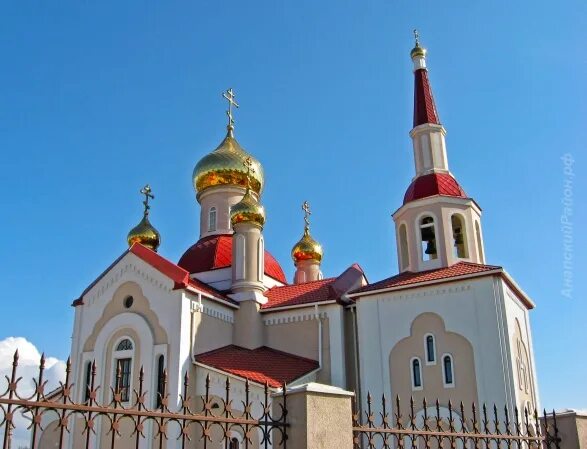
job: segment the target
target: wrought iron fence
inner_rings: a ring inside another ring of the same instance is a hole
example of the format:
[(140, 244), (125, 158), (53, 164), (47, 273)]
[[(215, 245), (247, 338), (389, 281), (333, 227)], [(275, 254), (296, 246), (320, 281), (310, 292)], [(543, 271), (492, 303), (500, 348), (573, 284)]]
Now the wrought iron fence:
[[(231, 393), (230, 379), (226, 380), (223, 397), (213, 396), (211, 392), (210, 377), (206, 377), (204, 394), (192, 396), (189, 377), (185, 374), (182, 392), (179, 396), (180, 407), (176, 410), (170, 409), (170, 398), (167, 391), (167, 371), (163, 372), (156, 408), (149, 408), (143, 368), (141, 367), (138, 379), (138, 388), (133, 389), (128, 402), (123, 403), (125, 392), (121, 380), (123, 375), (119, 366), (117, 370), (115, 387), (110, 387), (110, 402), (100, 404), (97, 399), (100, 387), (96, 384), (96, 363), (92, 362), (88, 385), (84, 386), (86, 400), (80, 403), (73, 400), (73, 390), (75, 386), (71, 381), (71, 361), (67, 361), (65, 382), (51, 392), (45, 392), (47, 384), (45, 378), (45, 357), (41, 357), (38, 375), (33, 381), (35, 391), (27, 396), (19, 394), (19, 385), (23, 380), (18, 374), (18, 351), (14, 354), (11, 374), (6, 377), (7, 387), (0, 395), (2, 449), (18, 449), (12, 445), (19, 416), (26, 418), (28, 433), (27, 449), (44, 449), (39, 442), (41, 433), (47, 431), (47, 420), (53, 423), (52, 447), (64, 448), (68, 437), (73, 438), (73, 422), (77, 421), (81, 428), (76, 430), (79, 440), (73, 443), (74, 449), (96, 447), (94, 440), (99, 432), (102, 437), (99, 447), (114, 449), (118, 446), (139, 448), (141, 441), (151, 437), (153, 446), (162, 449), (167, 441), (174, 439), (182, 449), (198, 446), (206, 449), (219, 448), (286, 448), (287, 436), (287, 423), (286, 388), (284, 384), (277, 405), (273, 407), (268, 385), (264, 386), (261, 401), (251, 402), (251, 385), (246, 382), (240, 403), (235, 405)], [(131, 429), (125, 441), (121, 440), (121, 428), (124, 424)], [(241, 437), (235, 441), (235, 431)], [(278, 408), (277, 414), (271, 409)]]
[(473, 403), (470, 409), (466, 411), (462, 401), (456, 409), (449, 400), (444, 406), (437, 399), (431, 406), (424, 398), (420, 407), (416, 406), (414, 399), (410, 397), (408, 414), (403, 414), (400, 400), (397, 396), (391, 413), (384, 394), (381, 400), (381, 410), (373, 411), (372, 397), (368, 393), (366, 410), (359, 412), (356, 403), (353, 418), (354, 448), (382, 448), (386, 449), (397, 448), (455, 449), (462, 448), (489, 449), (560, 449), (560, 441), (555, 412), (549, 415), (544, 411), (544, 418), (541, 423), (536, 409), (531, 412), (525, 408), (521, 414), (516, 406), (512, 413), (505, 406), (502, 414), (495, 404), (489, 409), (484, 403), (480, 409)]

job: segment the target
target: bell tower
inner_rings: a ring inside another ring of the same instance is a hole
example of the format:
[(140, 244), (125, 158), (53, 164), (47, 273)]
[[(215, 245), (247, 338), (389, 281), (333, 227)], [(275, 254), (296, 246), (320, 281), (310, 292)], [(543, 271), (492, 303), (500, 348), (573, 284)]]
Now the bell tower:
[(429, 80), (426, 59), (427, 50), (420, 45), (418, 32), (414, 29), (415, 39), (415, 46), (410, 53), (413, 64), (414, 78), (414, 104), (413, 127), (410, 133), (412, 140), (416, 174), (404, 196), (403, 205), (393, 214), (396, 230), (396, 238), (398, 250), (398, 264), (401, 272), (408, 271), (416, 272), (450, 266), (460, 262), (485, 263), (485, 259), (481, 229), (481, 209), (474, 200), (467, 195), (449, 170), (445, 139), (446, 131), (440, 121)]

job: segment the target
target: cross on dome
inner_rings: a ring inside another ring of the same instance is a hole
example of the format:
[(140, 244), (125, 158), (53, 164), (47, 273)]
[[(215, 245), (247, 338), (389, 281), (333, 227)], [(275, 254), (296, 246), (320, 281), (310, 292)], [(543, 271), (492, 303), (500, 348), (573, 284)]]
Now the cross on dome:
[(222, 94), (224, 98), (228, 101), (228, 109), (226, 113), (228, 117), (228, 122), (227, 129), (231, 132), (234, 128), (234, 120), (232, 110), (232, 106), (239, 108), (238, 104), (235, 100), (236, 97), (232, 88), (230, 88)]
[(152, 195), (152, 190), (149, 185), (150, 184), (146, 184), (140, 191), (141, 194), (145, 195), (145, 200), (143, 201), (144, 209), (144, 214), (145, 216), (149, 214), (149, 210), (150, 208), (149, 203), (149, 199), (153, 199), (155, 198), (153, 194)]
[(302, 205), (302, 209), (304, 212), (305, 229), (307, 232), (308, 228), (309, 230), (310, 222), (309, 218), (311, 214), (310, 207), (309, 203), (305, 200)]

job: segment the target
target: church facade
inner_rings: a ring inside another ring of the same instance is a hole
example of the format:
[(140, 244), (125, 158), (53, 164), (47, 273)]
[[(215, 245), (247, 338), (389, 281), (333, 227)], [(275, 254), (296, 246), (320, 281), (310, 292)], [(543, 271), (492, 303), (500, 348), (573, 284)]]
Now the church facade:
[[(486, 264), (479, 204), (467, 195), (449, 170), (445, 134), (434, 101), (426, 65), (426, 50), (417, 43), (411, 54), (415, 79), (413, 143), (415, 175), (399, 208), (392, 214), (395, 223), (399, 274), (370, 284), (358, 263), (335, 276), (324, 277), (321, 270), (322, 246), (311, 236), (308, 204), (304, 203), (306, 222), (301, 239), (292, 247), (292, 258), (296, 268), (292, 283), (287, 280), (278, 261), (266, 250), (263, 235), (265, 215), (262, 203), (264, 180), (262, 164), (238, 144), (234, 134), (233, 107), (238, 107), (231, 89), (224, 94), (229, 103), (227, 135), (216, 149), (199, 160), (193, 172), (193, 182), (200, 211), (200, 236), (176, 263), (159, 254), (160, 235), (149, 221), (151, 190), (146, 185), (143, 220), (128, 234), (129, 247), (74, 301), (75, 315), (71, 353), (74, 400), (84, 402), (94, 360), (101, 404), (109, 402), (110, 386), (120, 389), (123, 403), (130, 400), (142, 366), (148, 385), (147, 407), (158, 407), (164, 371), (170, 408), (178, 408), (185, 374), (200, 392), (208, 375), (215, 395), (222, 397), (227, 377), (240, 395), (248, 379), (254, 397), (261, 398), (264, 385), (277, 392), (284, 383), (293, 386), (316, 381), (356, 392), (358, 404), (365, 404), (367, 394), (438, 399), (444, 410), (449, 400), (470, 403), (495, 403), (518, 408), (539, 406), (529, 316), (533, 302), (502, 267)], [(107, 437), (97, 425), (96, 448)], [(68, 444), (72, 449), (80, 435), (74, 430)], [(44, 443), (50, 448), (51, 435), (43, 433)], [(234, 434), (235, 448), (243, 435)]]

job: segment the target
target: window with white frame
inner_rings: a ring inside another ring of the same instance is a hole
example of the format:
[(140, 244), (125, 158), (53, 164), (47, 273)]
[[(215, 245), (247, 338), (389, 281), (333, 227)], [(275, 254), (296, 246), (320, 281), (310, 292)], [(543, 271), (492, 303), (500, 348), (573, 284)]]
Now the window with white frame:
[(443, 375), (443, 383), (445, 387), (450, 387), (454, 386), (454, 365), (452, 356), (449, 354), (444, 354), (442, 359)]
[(91, 390), (92, 362), (88, 361), (85, 365), (84, 380), (84, 393), (83, 402), (86, 403), (89, 401), (90, 397)]
[(412, 388), (414, 390), (421, 390), (423, 387), (422, 368), (421, 363), (419, 358), (415, 357), (416, 358), (412, 358), (410, 365), (411, 370)]
[(162, 354), (157, 357), (157, 376), (156, 395), (155, 399), (156, 407), (160, 408), (162, 404), (162, 399), (164, 398), (165, 394), (165, 358)]
[(437, 363), (436, 362), (436, 356), (435, 339), (433, 335), (428, 333), (425, 337), (425, 344), (426, 364), (429, 364), (428, 365)]
[(208, 230), (209, 231), (215, 231), (217, 226), (217, 211), (216, 207), (211, 207), (209, 211)]
[(421, 218), (419, 225), (420, 231), (421, 246), (422, 254), (422, 259), (424, 261), (437, 259), (438, 256), (437, 251), (437, 243), (435, 233), (435, 228), (434, 219), (430, 216), (425, 216)]
[(131, 340), (126, 337), (118, 342), (115, 348), (114, 355), (114, 386), (115, 392), (119, 393), (121, 398), (121, 402), (129, 402), (132, 384), (132, 364), (134, 352), (134, 346)]

